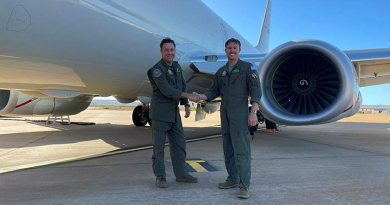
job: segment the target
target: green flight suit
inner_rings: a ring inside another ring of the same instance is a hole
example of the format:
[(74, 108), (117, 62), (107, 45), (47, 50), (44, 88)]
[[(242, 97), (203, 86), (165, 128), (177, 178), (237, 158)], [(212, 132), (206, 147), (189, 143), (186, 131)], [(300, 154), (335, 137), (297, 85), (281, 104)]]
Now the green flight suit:
[(148, 75), (153, 91), (149, 113), (149, 116), (152, 120), (152, 140), (153, 148), (152, 165), (154, 173), (157, 178), (166, 178), (164, 159), (164, 148), (167, 134), (168, 134), (168, 138), (172, 163), (174, 172), (176, 178), (181, 178), (188, 175), (185, 159), (186, 159), (186, 142), (185, 138), (178, 106), (179, 102), (183, 105), (188, 103), (188, 98), (180, 98), (182, 92), (186, 92), (186, 86), (185, 81), (182, 75), (182, 70), (180, 66), (177, 62), (173, 62), (173, 66), (171, 67), (161, 60), (148, 70)]
[(222, 99), (220, 112), (222, 133), (223, 137), (223, 145), (225, 164), (228, 174), (227, 180), (235, 182), (240, 182), (240, 187), (249, 188), (250, 184), (251, 170), (250, 136), (248, 130), (248, 119), (249, 115), (248, 106), (248, 97), (251, 96), (251, 103), (254, 102), (260, 103), (261, 93), (259, 77), (258, 78), (256, 67), (249, 63), (244, 61), (238, 60), (238, 61), (230, 73), (229, 73), (227, 64), (219, 69), (216, 73), (214, 77), (213, 83), (209, 91), (205, 93), (209, 101), (221, 96)]

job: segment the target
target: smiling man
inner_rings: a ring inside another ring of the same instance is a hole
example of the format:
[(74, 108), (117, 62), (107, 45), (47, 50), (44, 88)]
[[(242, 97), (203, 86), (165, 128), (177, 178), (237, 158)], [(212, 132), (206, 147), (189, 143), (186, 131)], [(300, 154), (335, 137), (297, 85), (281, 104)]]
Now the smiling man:
[[(198, 94), (200, 99), (210, 101), (221, 95), (222, 100), (220, 112), (222, 133), (223, 137), (223, 145), (225, 164), (228, 174), (226, 181), (218, 185), (219, 188), (226, 189), (240, 187), (237, 196), (245, 199), (250, 197), (249, 189), (251, 173), (251, 163), (250, 136), (248, 132), (248, 126), (255, 126), (258, 122), (256, 114), (261, 96), (260, 84), (256, 69), (251, 63), (245, 62), (239, 59), (239, 54), (241, 50), (241, 44), (239, 40), (232, 38), (225, 43), (225, 50), (228, 60), (227, 64), (219, 69), (216, 73), (210, 90), (204, 94)], [(248, 114), (248, 101), (249, 96), (251, 97), (252, 111)]]
[(154, 173), (156, 177), (156, 186), (160, 188), (164, 188), (168, 187), (166, 176), (164, 160), (164, 151), (166, 136), (168, 136), (171, 158), (174, 172), (177, 182), (197, 183), (197, 178), (189, 175), (186, 169), (186, 142), (178, 105), (179, 103), (185, 106), (185, 118), (189, 117), (190, 113), (190, 107), (188, 103), (188, 98), (191, 100), (198, 100), (196, 95), (186, 93), (186, 86), (179, 63), (173, 60), (175, 56), (175, 42), (169, 38), (164, 38), (160, 44), (160, 50), (162, 59), (153, 66), (147, 73), (153, 90), (150, 108), (149, 116), (152, 120), (152, 137), (153, 151), (152, 164)]

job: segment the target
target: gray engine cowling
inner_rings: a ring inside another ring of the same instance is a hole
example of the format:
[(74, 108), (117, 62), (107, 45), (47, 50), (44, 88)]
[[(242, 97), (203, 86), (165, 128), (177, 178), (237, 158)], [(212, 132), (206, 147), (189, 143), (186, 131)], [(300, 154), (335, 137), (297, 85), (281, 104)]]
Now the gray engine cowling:
[(92, 96), (81, 95), (76, 97), (68, 98), (57, 98), (49, 97), (45, 98), (39, 97), (35, 97), (24, 94), (22, 92), (11, 90), (0, 90), (0, 115), (13, 116), (59, 116), (72, 115), (77, 114), (86, 109), (90, 104), (93, 98)]
[(263, 96), (261, 100), (260, 109), (266, 118), (278, 123), (289, 125), (301, 125), (318, 124), (331, 121), (338, 118), (342, 115), (346, 114), (345, 111), (348, 107), (358, 105), (354, 100), (359, 94), (359, 90), (356, 82), (355, 71), (350, 59), (340, 50), (329, 44), (321, 41), (313, 40), (299, 40), (285, 43), (276, 48), (263, 59), (259, 67), (259, 73)]

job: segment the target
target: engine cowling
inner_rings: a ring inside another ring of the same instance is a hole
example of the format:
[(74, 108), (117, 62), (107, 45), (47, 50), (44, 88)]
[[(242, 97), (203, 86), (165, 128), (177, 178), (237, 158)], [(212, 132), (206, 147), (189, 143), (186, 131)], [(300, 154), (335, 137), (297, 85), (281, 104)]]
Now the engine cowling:
[(301, 125), (318, 124), (328, 122), (355, 114), (361, 105), (361, 98), (357, 82), (355, 70), (349, 58), (339, 49), (325, 42), (314, 40), (298, 40), (285, 43), (276, 48), (265, 57), (260, 65), (259, 73), (263, 96), (261, 100), (260, 109), (267, 119), (279, 123), (287, 125)]
[(220, 108), (220, 103), (218, 102), (212, 102), (205, 104), (201, 104), (201, 106), (202, 110), (206, 112), (207, 114), (211, 114), (219, 110)]
[(83, 95), (71, 98), (56, 98), (50, 97), (46, 98), (29, 96), (18, 91), (8, 90), (0, 90), (0, 115), (13, 116), (59, 116), (72, 115), (77, 114), (86, 109), (90, 104), (93, 98), (92, 96)]
[(206, 104), (202, 103), (197, 105), (196, 113), (195, 117), (195, 121), (197, 121), (202, 120), (206, 118), (206, 114), (211, 114), (219, 110), (220, 108), (220, 102), (211, 102)]

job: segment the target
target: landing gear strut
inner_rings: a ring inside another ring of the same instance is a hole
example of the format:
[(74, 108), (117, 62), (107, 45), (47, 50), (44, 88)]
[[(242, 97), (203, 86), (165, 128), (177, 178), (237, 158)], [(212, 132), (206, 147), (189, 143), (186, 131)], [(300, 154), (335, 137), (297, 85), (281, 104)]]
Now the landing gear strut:
[(149, 117), (149, 105), (147, 104), (142, 104), (144, 105), (140, 105), (134, 108), (132, 116), (133, 124), (138, 127), (145, 126), (148, 122), (150, 126), (151, 124), (151, 120)]

